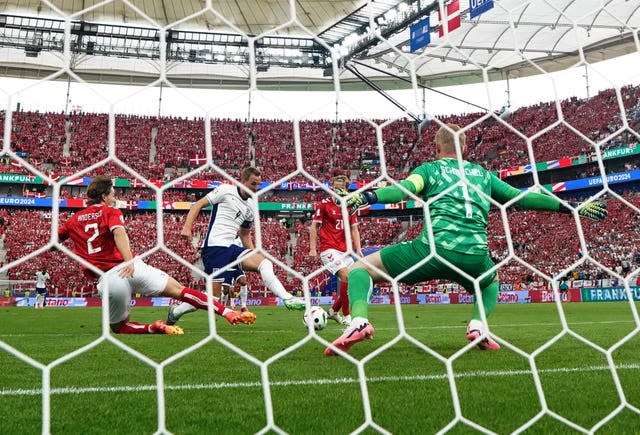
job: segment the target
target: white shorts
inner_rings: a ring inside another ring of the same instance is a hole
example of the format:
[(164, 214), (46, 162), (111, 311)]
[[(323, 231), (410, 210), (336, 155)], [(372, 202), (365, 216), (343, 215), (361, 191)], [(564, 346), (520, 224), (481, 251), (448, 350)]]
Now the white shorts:
[(109, 320), (110, 324), (118, 323), (128, 318), (130, 311), (132, 293), (139, 293), (146, 296), (158, 295), (163, 292), (167, 285), (169, 277), (166, 273), (154, 267), (148, 265), (139, 259), (135, 259), (133, 263), (134, 267), (134, 273), (132, 277), (128, 278), (121, 278), (118, 274), (119, 270), (124, 267), (124, 263), (113, 268), (103, 275), (98, 282), (98, 290), (101, 296), (108, 282), (109, 300)]
[(335, 275), (338, 271), (344, 268), (347, 268), (353, 264), (354, 262), (353, 258), (350, 255), (335, 249), (328, 249), (320, 253), (321, 261), (330, 273)]

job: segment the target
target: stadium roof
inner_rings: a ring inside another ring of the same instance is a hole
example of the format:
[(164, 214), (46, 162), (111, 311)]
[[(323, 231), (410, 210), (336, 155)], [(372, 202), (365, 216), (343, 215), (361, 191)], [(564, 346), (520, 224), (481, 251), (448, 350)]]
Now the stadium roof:
[[(158, 77), (161, 40), (155, 28), (162, 27), (169, 32), (163, 37), (174, 42), (171, 61), (167, 63), (167, 78), (177, 85), (246, 88), (251, 69), (247, 35), (256, 41), (254, 59), (258, 87), (279, 89), (326, 87), (333, 86), (330, 64), (331, 49), (342, 57), (341, 65), (353, 60), (361, 73), (387, 88), (401, 88), (409, 85), (387, 74), (410, 78), (412, 69), (423, 83), (434, 86), (482, 81), (483, 71), (492, 79), (523, 76), (564, 69), (579, 63), (582, 55), (590, 63), (638, 51), (636, 38), (640, 22), (640, 5), (639, 1), (561, 0), (495, 0), (493, 9), (471, 20), (469, 14), (469, 0), (460, 0), (461, 26), (442, 39), (439, 35), (438, 2), (421, 0), (329, 1), (296, 0), (293, 19), (289, 0), (211, 0), (211, 9), (207, 10), (205, 0), (137, 0), (108, 2), (91, 0), (50, 0), (51, 5), (40, 0), (5, 0), (0, 2), (4, 16), (0, 16), (0, 76), (43, 77), (65, 66), (62, 51), (66, 15), (70, 16), (72, 38), (84, 37), (72, 41), (72, 70), (87, 81), (147, 83)], [(415, 53), (409, 53), (409, 25), (427, 17), (431, 18), (431, 44)], [(366, 88), (352, 73), (341, 68), (340, 77), (344, 86), (354, 82), (353, 88)], [(115, 54), (99, 48), (110, 44), (121, 45)], [(31, 40), (10, 44), (26, 34)], [(223, 35), (216, 40), (199, 35), (212, 34)], [(53, 20), (33, 20), (34, 16)]]

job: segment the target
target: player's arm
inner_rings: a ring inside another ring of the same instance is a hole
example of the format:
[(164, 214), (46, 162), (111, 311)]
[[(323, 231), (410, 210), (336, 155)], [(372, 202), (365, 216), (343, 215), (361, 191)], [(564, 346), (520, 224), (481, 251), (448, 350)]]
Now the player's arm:
[(357, 223), (352, 223), (350, 227), (351, 229), (351, 236), (354, 250), (355, 254), (359, 256), (359, 257), (363, 257), (362, 251), (361, 248), (361, 244), (359, 228), (358, 224)]
[[(566, 213), (571, 213), (571, 210), (563, 206), (559, 200), (552, 196), (535, 192), (529, 192), (520, 197), (514, 204), (522, 209), (529, 210), (541, 210), (556, 211)], [(500, 203), (503, 204), (511, 200), (521, 194), (521, 191), (499, 179), (493, 174), (491, 174), (491, 197)], [(589, 218), (593, 220), (601, 220), (607, 217), (606, 203), (598, 201), (593, 201), (582, 204), (569, 202), (573, 208), (579, 208), (578, 212), (580, 216)]]
[(192, 231), (193, 225), (197, 217), (202, 209), (210, 204), (210, 202), (207, 196), (204, 196), (196, 202), (191, 206), (182, 228), (181, 235), (183, 237), (190, 239), (192, 238)]
[(69, 234), (68, 230), (67, 223), (66, 223), (60, 227), (58, 231), (58, 239), (60, 243), (64, 242), (65, 241), (69, 238)]
[[(113, 229), (112, 232), (116, 246), (118, 250), (121, 254), (125, 262), (134, 259), (130, 247), (130, 242), (128, 236), (124, 227), (118, 226)], [(132, 263), (131, 263), (119, 271), (119, 276), (123, 278), (127, 278), (132, 276), (134, 272), (134, 267)]]
[[(407, 198), (409, 195), (407, 191), (413, 194), (419, 194), (423, 190), (425, 185), (423, 177), (419, 174), (414, 172), (410, 176), (396, 184), (373, 190), (364, 191), (352, 197), (347, 200), (347, 205), (350, 209), (351, 214), (355, 213), (358, 209), (370, 204), (381, 203), (392, 203), (399, 202)], [(398, 185), (402, 186), (405, 189), (401, 189)]]
[(312, 221), (310, 227), (309, 232), (310, 230), (309, 236), (310, 234), (309, 249), (309, 256), (313, 258), (317, 257), (317, 239), (318, 229), (319, 223), (315, 221)]
[(250, 227), (241, 226), (239, 230), (238, 235), (241, 241), (243, 246), (248, 249), (255, 249), (251, 235)]

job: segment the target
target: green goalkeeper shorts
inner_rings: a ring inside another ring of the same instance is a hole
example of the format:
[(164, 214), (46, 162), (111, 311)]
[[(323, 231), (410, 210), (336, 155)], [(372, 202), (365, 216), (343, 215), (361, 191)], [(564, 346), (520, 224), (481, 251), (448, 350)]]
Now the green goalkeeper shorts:
[[(418, 239), (383, 248), (380, 252), (382, 262), (391, 277), (396, 277), (422, 261), (430, 254), (430, 247)], [(453, 281), (461, 285), (469, 292), (474, 293), (473, 281), (452, 269), (437, 258), (433, 257), (402, 277), (399, 281), (410, 284), (436, 279), (444, 279)], [(470, 276), (476, 278), (490, 270), (495, 266), (489, 255), (471, 255), (435, 248), (439, 256)], [(480, 283), (480, 290), (493, 283), (497, 273), (494, 269), (492, 272), (483, 277)]]

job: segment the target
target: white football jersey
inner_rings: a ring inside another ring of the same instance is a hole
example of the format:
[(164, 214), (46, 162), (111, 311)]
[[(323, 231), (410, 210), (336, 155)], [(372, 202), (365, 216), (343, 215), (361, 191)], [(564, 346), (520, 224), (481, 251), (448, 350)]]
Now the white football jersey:
[(237, 236), (240, 227), (249, 228), (254, 220), (252, 205), (255, 200), (251, 197), (245, 200), (241, 198), (238, 187), (234, 185), (221, 184), (206, 195), (208, 200), (212, 206), (211, 215), (207, 232), (203, 241), (203, 246), (221, 246), (228, 247), (233, 243)]
[(36, 287), (41, 288), (45, 288), (46, 286), (46, 282), (50, 277), (49, 273), (44, 273), (44, 275), (41, 271), (37, 271), (39, 272), (36, 272)]

